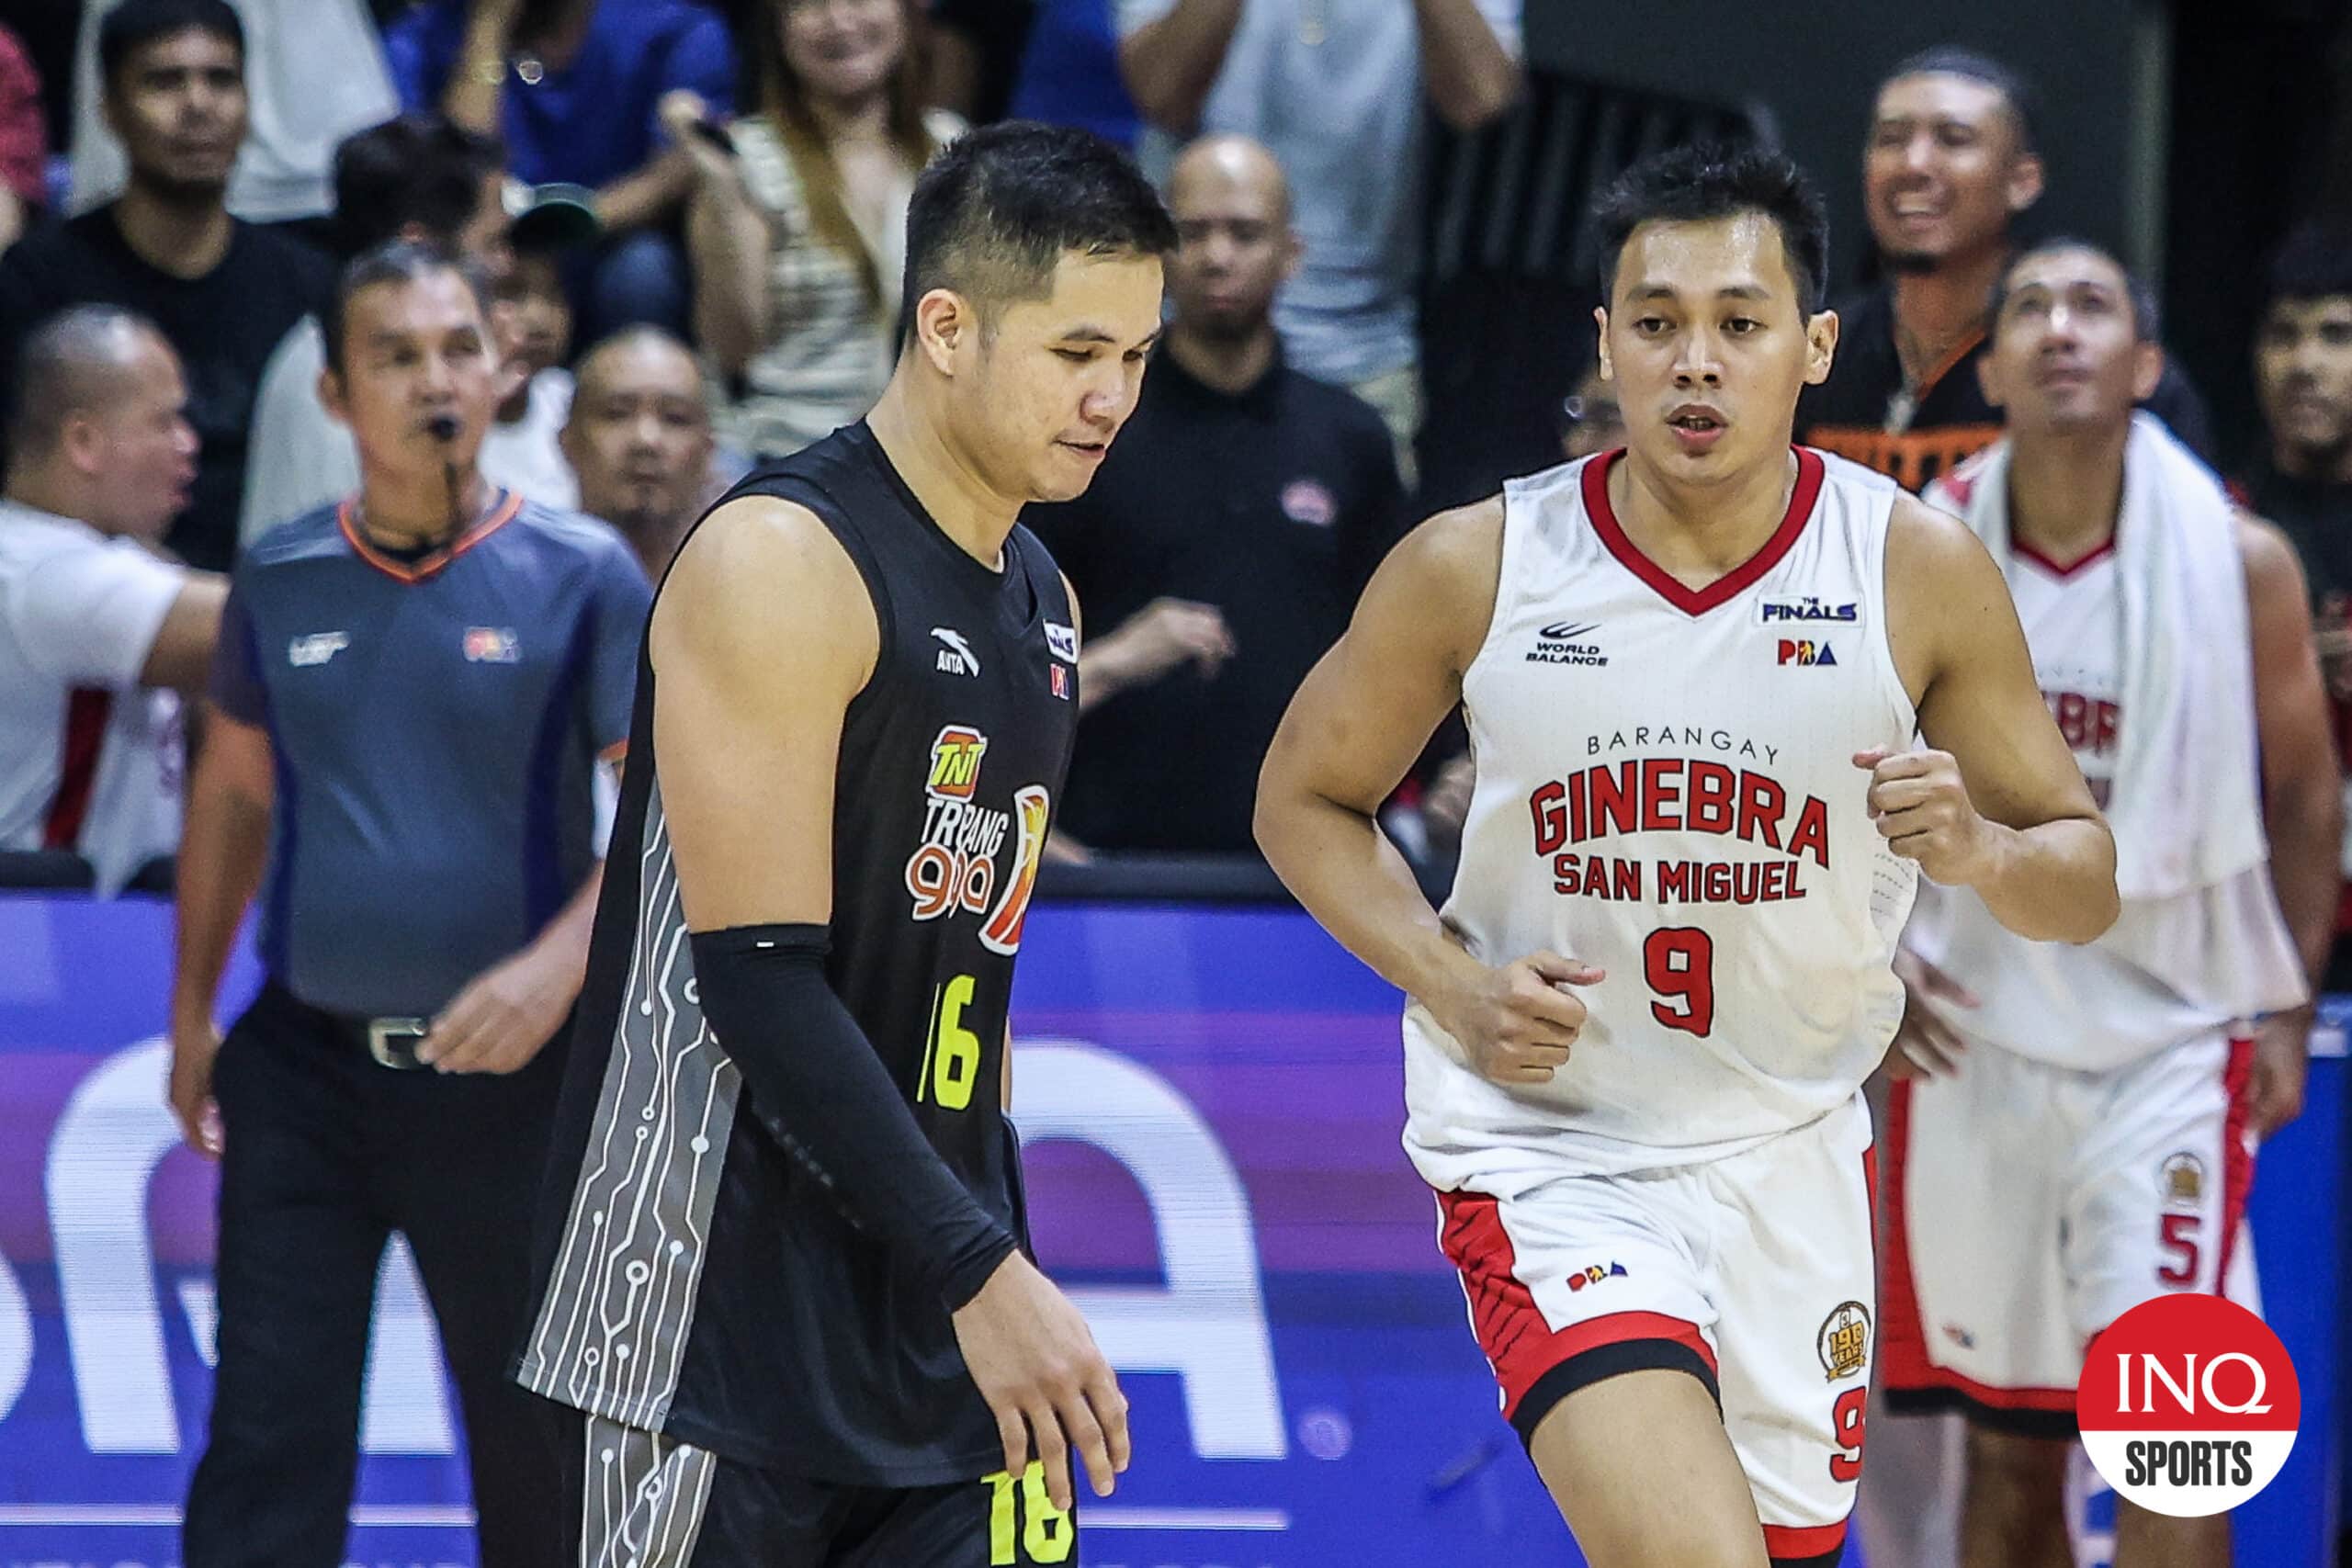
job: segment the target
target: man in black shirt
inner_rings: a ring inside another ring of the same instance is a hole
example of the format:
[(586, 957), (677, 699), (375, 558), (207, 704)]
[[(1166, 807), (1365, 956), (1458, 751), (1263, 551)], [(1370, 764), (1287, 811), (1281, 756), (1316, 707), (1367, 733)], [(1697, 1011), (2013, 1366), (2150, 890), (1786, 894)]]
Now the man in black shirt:
[(1284, 708), (1306, 673), (1345, 628), (1357, 596), (1398, 523), (1401, 491), (1392, 446), (1376, 412), (1353, 395), (1287, 367), (1270, 314), (1275, 290), (1299, 259), (1282, 171), (1266, 149), (1244, 138), (1217, 135), (1193, 144), (1172, 170), (1167, 192), (1182, 243), (1168, 267), (1172, 310), (1163, 348), (1129, 430), (1083, 498), (1027, 513), (1109, 634), (1095, 639), (1084, 664), (1087, 709), (1064, 817), (1068, 840), (1093, 849), (1255, 853), (1250, 824), (1257, 773)]
[[(2337, 739), (2346, 761), (2352, 764), (2352, 234), (2312, 224), (2291, 235), (2270, 267), (2269, 296), (2256, 339), (2256, 389), (2270, 442), (2241, 485), (2253, 511), (2278, 524), (2297, 550), (2308, 581), (2324, 673), (2335, 708)], [(2352, 891), (2339, 908), (2337, 941), (2326, 981), (2329, 990), (2352, 987)]]
[[(1804, 393), (1798, 414), (1800, 440), (1880, 470), (1915, 491), (1999, 437), (2003, 421), (1985, 398), (1976, 369), (1987, 348), (1988, 300), (2016, 245), (2015, 228), (2043, 194), (2044, 166), (2035, 140), (2030, 94), (2020, 77), (1996, 61), (1966, 50), (1928, 50), (1903, 62), (1879, 87), (1864, 154), (1865, 210), (1885, 279), (1867, 291), (1838, 302), (1840, 334), (1830, 378)], [(2148, 404), (2192, 449), (2207, 450), (2207, 420), (2194, 391), (2170, 364)]]
[(584, 1562), (652, 1568), (972, 1568), (1072, 1560), (1070, 1448), (1102, 1495), (1128, 1459), (1125, 1400), (1080, 1313), (1023, 1256), (1017, 1149), (1003, 1114), (1012, 972), (1076, 725), (1079, 644), (1076, 605), (1047, 552), (1016, 520), (1024, 502), (1080, 494), (1129, 413), (1159, 321), (1161, 262), (1176, 237), (1155, 193), (1122, 155), (1088, 133), (1016, 122), (968, 133), (919, 177), (909, 209), (900, 359), (871, 416), (751, 477), (689, 533), (662, 587), (644, 642), (631, 749), (562, 1103), (539, 1257), (540, 1304), (517, 1371), (524, 1385), (588, 1413)]
[[(106, 116), (126, 149), (130, 179), (121, 197), (70, 221), (29, 235), (0, 257), (0, 365), (13, 366), (26, 336), (43, 321), (70, 305), (98, 303), (128, 308), (154, 321), (186, 367), (188, 418), (202, 443), (190, 502), (164, 541), (193, 567), (225, 570), (234, 555), (249, 425), (264, 366), (289, 326), (326, 301), (334, 280), (328, 259), (276, 231), (231, 218), (224, 204), (228, 177), (248, 128), (243, 28), (226, 0), (127, 0), (100, 24), (99, 47)], [(13, 397), (13, 376), (0, 376), (0, 400)]]

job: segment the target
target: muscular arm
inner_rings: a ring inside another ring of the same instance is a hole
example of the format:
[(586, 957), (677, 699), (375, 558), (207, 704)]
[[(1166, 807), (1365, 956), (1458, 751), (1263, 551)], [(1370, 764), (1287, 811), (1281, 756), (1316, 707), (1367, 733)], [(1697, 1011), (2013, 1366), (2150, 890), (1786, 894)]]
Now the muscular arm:
[(848, 708), (879, 660), (880, 627), (865, 581), (831, 534), (806, 509), (766, 497), (732, 502), (697, 530), (673, 568), (649, 628), (649, 655), (660, 686), (652, 735), (664, 811), (706, 1016), (748, 1085), (753, 1111), (893, 1259), (958, 1310), (1012, 1251), (1012, 1237), (984, 1213), (932, 1147), (874, 1049), (822, 976), (823, 931), (832, 915), (832, 834), (838, 750)]
[(1244, 0), (1179, 0), (1167, 14), (1120, 40), (1119, 64), (1130, 94), (1148, 120), (1176, 136), (1190, 136), (1197, 130), (1204, 105), (1218, 75), (1242, 12)]
[(1520, 89), (1520, 68), (1472, 0), (1415, 0), (1425, 90), (1438, 115), (1454, 130), (1476, 131), (1506, 111)]
[(209, 671), (227, 593), (227, 580), (216, 574), (190, 571), (158, 629), (138, 679), (141, 686), (175, 690), (192, 696), (201, 693)]
[(2332, 943), (2340, 888), (2340, 853), (2344, 832), (2342, 796), (2326, 701), (2314, 649), (2305, 581), (2290, 547), (2273, 525), (2247, 517), (2237, 528), (2248, 593), (2265, 831), (2269, 842), (2270, 872), (2280, 908), (2316, 994)]
[(1477, 965), (1445, 932), (1400, 853), (1377, 826), (1376, 812), (1461, 696), (1462, 677), (1487, 633), (1499, 571), (1503, 509), (1497, 500), (1436, 516), (1405, 538), (1374, 574), (1346, 633), (1304, 680), (1280, 726), (1261, 771), (1255, 816), (1255, 837), (1272, 866), (1299, 900), (1349, 951), (1408, 994), (1426, 999)]
[(1982, 545), (1957, 521), (1906, 496), (1896, 503), (1887, 543), (1888, 609), (1898, 665), (1917, 699), (1920, 732), (1929, 746), (1953, 758), (1973, 814), (1967, 854), (1948, 869), (1923, 860), (1928, 874), (1973, 887), (2003, 927), (2031, 940), (2086, 942), (2105, 932), (2119, 913), (2113, 839), (2041, 695), (2018, 619), (2001, 574)]

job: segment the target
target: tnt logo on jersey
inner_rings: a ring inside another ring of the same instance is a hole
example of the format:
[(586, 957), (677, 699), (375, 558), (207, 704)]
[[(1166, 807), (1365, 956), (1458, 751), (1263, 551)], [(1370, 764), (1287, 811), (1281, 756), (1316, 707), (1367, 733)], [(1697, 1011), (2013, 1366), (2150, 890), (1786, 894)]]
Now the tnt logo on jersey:
[(520, 658), (519, 640), (514, 629), (474, 626), (466, 628), (462, 641), (463, 655), (467, 661), (507, 664), (518, 662)]
[(1571, 1292), (1579, 1292), (1589, 1284), (1599, 1284), (1606, 1279), (1629, 1276), (1629, 1271), (1620, 1263), (1613, 1260), (1605, 1267), (1597, 1264), (1571, 1273), (1566, 1278), (1566, 1284)]
[(1838, 661), (1828, 642), (1822, 640), (1780, 638), (1777, 645), (1777, 663), (1782, 666), (1824, 667), (1836, 665)]
[[(978, 937), (985, 947), (1006, 955), (1017, 952), (1036, 880), (1050, 817), (1049, 793), (1041, 785), (1026, 785), (1015, 791), (1012, 813), (978, 804), (976, 794), (989, 739), (975, 728), (951, 725), (943, 728), (933, 744), (926, 784), (922, 841), (906, 865), (904, 879), (916, 921), (930, 921), (961, 911), (987, 918)], [(1009, 836), (1015, 844), (1002, 895), (991, 903), (999, 884), (998, 859)]]
[(1868, 1363), (1871, 1326), (1870, 1310), (1861, 1303), (1849, 1300), (1838, 1306), (1825, 1320), (1817, 1336), (1816, 1350), (1829, 1382), (1840, 1382), (1861, 1375)]
[(1860, 602), (1826, 602), (1814, 595), (1792, 597), (1770, 597), (1760, 600), (1758, 608), (1759, 623), (1767, 626), (1823, 623), (1851, 626), (1859, 624), (1860, 616)]

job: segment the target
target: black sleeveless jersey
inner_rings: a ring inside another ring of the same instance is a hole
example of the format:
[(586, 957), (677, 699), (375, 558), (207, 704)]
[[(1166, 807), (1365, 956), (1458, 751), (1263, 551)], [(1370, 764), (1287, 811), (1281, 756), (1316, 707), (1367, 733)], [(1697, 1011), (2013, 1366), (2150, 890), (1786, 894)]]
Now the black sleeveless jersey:
[[(851, 1484), (915, 1486), (972, 1479), (1002, 1465), (997, 1428), (961, 1360), (946, 1309), (890, 1262), (785, 1150), (772, 1118), (703, 1021), (671, 855), (651, 735), (658, 683), (642, 660), (632, 738), (557, 1132), (537, 1258), (540, 1302), (517, 1373), (526, 1386), (564, 1404), (759, 1466)], [(999, 572), (974, 559), (936, 528), (862, 423), (748, 479), (729, 495), (771, 494), (807, 507), (829, 526), (865, 578), (880, 631), (874, 676), (848, 708), (837, 761), (830, 981), (892, 1075), (933, 1148), (987, 1212), (1024, 1239), (1015, 1151), (998, 1093), (1014, 960), (1076, 728), (1076, 644), (1066, 590), (1045, 547), (1016, 526)]]

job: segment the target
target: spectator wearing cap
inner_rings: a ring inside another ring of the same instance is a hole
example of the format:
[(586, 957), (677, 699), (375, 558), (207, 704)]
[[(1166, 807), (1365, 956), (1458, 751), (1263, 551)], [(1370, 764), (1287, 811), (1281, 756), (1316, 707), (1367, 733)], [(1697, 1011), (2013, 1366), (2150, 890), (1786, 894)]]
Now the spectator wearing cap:
[[(243, 24), (248, 49), (244, 75), (249, 108), (249, 130), (227, 184), (227, 209), (251, 223), (274, 223), (324, 215), (332, 205), (331, 163), (334, 149), (348, 134), (393, 114), (399, 107), (367, 0), (231, 0)], [(70, 149), (71, 209), (84, 212), (119, 195), (128, 178), (124, 146), (104, 116), (100, 39), (106, 18), (123, 0), (92, 0), (84, 6), (74, 65), (74, 112)]]
[(10, 440), (14, 457), (0, 513), (0, 850), (75, 852), (90, 863), (99, 894), (115, 894), (148, 862), (178, 847), (183, 768), (178, 694), (202, 690), (226, 593), (222, 579), (166, 561), (152, 547), (184, 502), (195, 470), (196, 436), (182, 414), (187, 392), (176, 358), (153, 327), (116, 307), (82, 306), (53, 318), (28, 339), (18, 372), (23, 385)]
[(330, 293), (333, 271), (327, 258), (279, 231), (233, 218), (224, 206), (228, 177), (247, 127), (243, 28), (225, 0), (122, 0), (98, 28), (105, 113), (126, 149), (130, 180), (119, 198), (67, 222), (29, 234), (0, 258), (0, 364), (10, 363), (34, 327), (68, 305), (102, 302), (132, 310), (156, 324), (179, 357), (187, 385), (187, 416), (202, 442), (190, 502), (166, 533), (164, 543), (193, 566), (221, 570), (235, 552), (238, 513), (255, 401), (265, 367), (285, 333)]
[(715, 443), (701, 370), (685, 345), (656, 328), (640, 326), (624, 330), (583, 355), (561, 440), (562, 451), (577, 476), (581, 511), (611, 524), (628, 539), (650, 578), (659, 580), (706, 503), (713, 482)]
[(1211, 137), (1186, 150), (1167, 189), (1182, 243), (1166, 265), (1172, 314), (1135, 412), (1081, 499), (1023, 513), (1072, 580), (1095, 628), (1080, 662), (1081, 728), (1060, 816), (1065, 849), (1255, 853), (1251, 822), (1257, 772), (1298, 682), (1344, 629), (1359, 592), (1398, 524), (1402, 499), (1392, 444), (1377, 412), (1351, 394), (1290, 368), (1270, 314), (1275, 291), (1299, 260), (1282, 171), (1265, 148), (1238, 137)]
[(839, 0), (824, 5), (762, 0), (749, 45), (759, 105), (729, 128), (727, 149), (693, 131), (709, 109), (682, 95), (668, 106), (676, 136), (693, 151), (697, 177), (687, 224), (695, 273), (694, 331), (721, 380), (720, 428), (729, 446), (759, 457), (782, 457), (862, 417), (877, 399), (896, 363), (906, 213), (916, 176), (932, 153), (963, 128), (956, 117), (922, 107), (911, 0)]
[[(506, 1368), (526, 1325), (530, 1224), (561, 1074), (560, 1032), (582, 981), (650, 592), (635, 560), (611, 528), (528, 502), (481, 479), (474, 458), (501, 396), (483, 299), (471, 274), (442, 253), (396, 242), (351, 263), (327, 325), (331, 395), (362, 453), (359, 491), (274, 530), (240, 558), (226, 605), (179, 865), (170, 1103), (190, 1145), (220, 1159), (218, 1364), (205, 1450), (190, 1482), (181, 1547), (187, 1568), (343, 1563), (359, 1442), (361, 1393), (376, 1278), (390, 1233), (405, 1235), (424, 1284), (463, 1410), (480, 1562), (505, 1568), (570, 1568), (582, 1447), (576, 1417), (510, 1382)], [(222, 971), (250, 904), (266, 981), (223, 1042), (213, 1019)]]
[[(594, 222), (576, 193), (558, 187), (535, 191), (506, 179), (496, 139), (464, 129), (434, 113), (398, 117), (350, 138), (336, 153), (337, 217), (334, 231), (343, 253), (353, 256), (396, 238), (439, 247), (479, 266), (497, 292), (511, 292), (519, 251), (538, 254), (594, 235)], [(359, 479), (358, 455), (350, 432), (330, 415), (321, 380), (327, 362), (321, 320), (312, 315), (294, 325), (274, 354), (263, 379), (240, 516), (240, 536), (246, 545), (280, 523), (353, 492)], [(515, 311), (502, 299), (492, 312), (510, 382), (503, 401), (521, 404), (512, 423), (501, 423), (485, 441), (480, 462), (491, 480), (549, 505), (569, 506), (573, 497), (569, 474), (547, 462), (546, 451), (561, 422), (560, 382), (540, 392), (519, 340)]]
[(683, 334), (688, 328), (689, 279), (675, 225), (693, 175), (683, 152), (669, 143), (658, 109), (665, 93), (691, 90), (722, 115), (732, 106), (737, 62), (726, 26), (715, 12), (690, 0), (427, 0), (387, 28), (384, 47), (402, 101), (412, 109), (437, 108), (457, 123), (503, 138), (511, 171), (529, 185), (567, 184), (587, 188), (606, 239), (572, 283), (591, 340), (634, 322), (650, 321)]
[(1168, 168), (1179, 139), (1207, 132), (1239, 133), (1267, 144), (1291, 180), (1304, 255), (1297, 276), (1276, 300), (1276, 319), (1291, 365), (1311, 376), (1349, 387), (1378, 409), (1391, 429), (1408, 479), (1422, 408), (1415, 287), (1421, 231), (1420, 142), (1428, 107), (1456, 130), (1476, 130), (1502, 114), (1518, 93), (1522, 0), (1114, 0), (1120, 64), (1131, 95), (1152, 128), (1140, 152), (1155, 177)]

